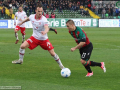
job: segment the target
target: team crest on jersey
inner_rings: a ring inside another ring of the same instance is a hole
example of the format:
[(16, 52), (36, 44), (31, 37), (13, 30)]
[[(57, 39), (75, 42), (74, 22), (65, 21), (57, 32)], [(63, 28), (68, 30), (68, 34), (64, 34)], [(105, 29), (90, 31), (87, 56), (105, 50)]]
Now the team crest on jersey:
[(76, 36), (79, 37), (79, 34), (77, 32)]
[(80, 35), (76, 34), (77, 37)]

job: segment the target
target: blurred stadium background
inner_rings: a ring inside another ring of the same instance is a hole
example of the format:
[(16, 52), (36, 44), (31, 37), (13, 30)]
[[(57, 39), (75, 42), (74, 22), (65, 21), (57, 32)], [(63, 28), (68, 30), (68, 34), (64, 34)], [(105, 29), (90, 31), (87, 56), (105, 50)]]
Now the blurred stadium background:
[(35, 13), (35, 7), (37, 2), (41, 3), (43, 5), (44, 11), (43, 15), (47, 16), (46, 15), (47, 11), (49, 15), (49, 18), (51, 18), (51, 13), (54, 13), (57, 19), (58, 18), (99, 18), (120, 18), (120, 7), (116, 7), (116, 2), (118, 1), (108, 0), (0, 0), (0, 15), (1, 19), (13, 19), (14, 17), (15, 12), (18, 11), (18, 7), (21, 5), (22, 5), (24, 10), (27, 14), (28, 16), (33, 13)]

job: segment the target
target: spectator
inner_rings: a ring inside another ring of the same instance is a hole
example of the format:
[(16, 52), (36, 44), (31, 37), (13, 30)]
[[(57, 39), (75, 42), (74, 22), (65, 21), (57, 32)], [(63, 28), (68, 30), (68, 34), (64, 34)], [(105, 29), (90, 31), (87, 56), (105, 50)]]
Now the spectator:
[(10, 14), (10, 18), (12, 18), (13, 11), (12, 6), (9, 10)]
[(53, 9), (55, 12), (56, 8), (55, 3), (54, 2)]
[(43, 9), (46, 13), (47, 8), (47, 4), (46, 1), (43, 5)]
[(36, 7), (34, 3), (33, 5), (33, 12), (35, 15), (35, 7)]
[(42, 3), (44, 6), (45, 2), (45, 1), (43, 0)]
[(25, 6), (24, 11), (25, 9), (25, 11), (27, 15), (28, 7), (28, 6)]
[(86, 15), (89, 15), (89, 12), (87, 8)]
[(45, 16), (45, 12), (43, 10), (42, 15)]
[(80, 5), (80, 10), (84, 9), (83, 8), (83, 5)]
[(74, 2), (71, 7), (71, 11), (74, 11), (75, 9), (75, 7)]
[(89, 4), (88, 0), (85, 0), (85, 6), (84, 4), (85, 8), (87, 8), (88, 2)]
[(68, 8), (69, 6), (69, 10), (71, 10), (72, 3), (70, 1)]
[(93, 8), (93, 12), (95, 12), (96, 6), (94, 4)]
[(16, 8), (18, 9), (19, 8), (19, 4), (16, 0)]
[(28, 3), (28, 7), (29, 9), (31, 5), (29, 1)]
[(11, 9), (15, 9), (16, 6), (15, 1), (13, 2), (12, 3), (13, 8)]
[(46, 18), (49, 18), (49, 13), (47, 11), (46, 16)]
[(113, 16), (117, 15), (116, 14), (116, 10), (117, 9), (113, 8)]
[(52, 11), (53, 11), (53, 4), (50, 4), (49, 6), (49, 10)]
[(116, 9), (116, 16), (118, 16), (119, 12), (117, 6)]
[(112, 17), (113, 13), (113, 9), (114, 8), (110, 7), (111, 15)]
[(109, 6), (108, 11), (109, 16), (111, 16), (111, 8)]
[(4, 5), (1, 11), (1, 17), (4, 18), (5, 14), (5, 8)]
[(51, 14), (51, 18), (55, 18), (56, 16), (53, 11)]
[(77, 5), (80, 5), (80, 1), (77, 1)]
[(80, 10), (79, 9), (79, 5), (77, 3), (76, 7), (76, 11)]
[(81, 15), (84, 16), (84, 11), (83, 8), (80, 12)]
[(95, 14), (98, 15), (98, 6), (96, 6), (95, 9)]
[(99, 6), (98, 13), (101, 14), (103, 8), (100, 0), (99, 2)]
[(2, 6), (3, 2), (1, 0), (0, 2), (0, 6)]
[(59, 9), (59, 13), (63, 13), (62, 8), (60, 5)]
[(32, 6), (30, 6), (29, 9), (29, 15), (33, 14), (32, 13)]
[(58, 0), (55, 4), (57, 11), (59, 7), (59, 6), (58, 2), (59, 4)]
[(63, 9), (65, 9), (65, 2), (63, 0)]
[(103, 8), (102, 13), (102, 17), (104, 20), (106, 12), (105, 8)]
[(69, 10), (68, 9), (68, 5), (67, 0), (65, 4), (65, 9)]

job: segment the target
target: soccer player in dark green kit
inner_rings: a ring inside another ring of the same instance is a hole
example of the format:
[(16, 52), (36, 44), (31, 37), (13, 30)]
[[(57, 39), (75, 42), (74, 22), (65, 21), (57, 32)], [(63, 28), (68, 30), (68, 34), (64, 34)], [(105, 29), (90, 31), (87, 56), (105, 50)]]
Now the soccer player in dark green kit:
[(99, 63), (95, 62), (89, 60), (93, 49), (93, 45), (92, 44), (89, 40), (86, 34), (82, 28), (76, 27), (73, 20), (68, 20), (66, 23), (67, 28), (69, 31), (69, 32), (71, 35), (75, 40), (77, 44), (78, 45), (72, 48), (71, 49), (72, 52), (76, 50), (77, 49), (79, 49), (80, 54), (81, 58), (80, 62), (81, 60), (81, 62), (84, 66), (88, 72), (86, 76), (87, 77), (89, 77), (93, 75), (93, 71), (91, 70), (90, 66), (98, 66), (102, 68), (105, 73), (106, 71), (106, 70), (104, 62)]

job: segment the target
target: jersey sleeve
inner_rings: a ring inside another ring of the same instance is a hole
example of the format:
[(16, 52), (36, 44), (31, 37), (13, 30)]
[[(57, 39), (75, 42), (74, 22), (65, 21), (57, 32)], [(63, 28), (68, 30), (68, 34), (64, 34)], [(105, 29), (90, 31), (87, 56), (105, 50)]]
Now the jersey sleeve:
[(81, 42), (86, 42), (86, 37), (83, 31), (82, 30), (82, 29), (77, 32), (77, 33)]

